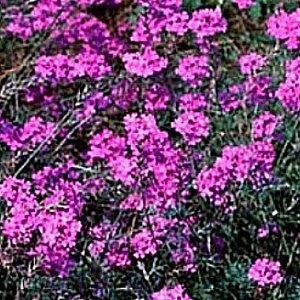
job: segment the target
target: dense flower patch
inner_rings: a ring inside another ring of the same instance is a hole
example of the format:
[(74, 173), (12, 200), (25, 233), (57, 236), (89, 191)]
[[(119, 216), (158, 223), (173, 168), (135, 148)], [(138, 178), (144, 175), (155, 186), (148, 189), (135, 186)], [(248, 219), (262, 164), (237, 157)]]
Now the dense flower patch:
[(299, 201), (300, 197), (300, 124), (300, 10), (298, 1), (262, 0), (79, 0), (64, 0), (5, 1), (1, 3), (0, 101), (0, 211), (1, 215), (0, 254), (0, 299), (90, 299), (180, 300), (203, 299), (300, 299)]

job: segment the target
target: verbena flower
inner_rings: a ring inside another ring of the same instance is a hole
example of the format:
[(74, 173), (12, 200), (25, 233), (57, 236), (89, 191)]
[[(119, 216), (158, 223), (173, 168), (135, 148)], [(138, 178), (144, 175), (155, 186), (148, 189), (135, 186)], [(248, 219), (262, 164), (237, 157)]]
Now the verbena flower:
[(176, 299), (185, 300), (192, 300), (186, 293), (184, 287), (181, 285), (179, 284), (173, 287), (165, 287), (159, 291), (151, 294), (150, 299), (153, 300), (172, 300)]
[(298, 113), (300, 110), (300, 58), (296, 58), (287, 62), (286, 67), (285, 81), (280, 84), (278, 90), (276, 91), (276, 95), (279, 99), (284, 107), (288, 110), (293, 113)]
[(206, 56), (201, 56), (189, 55), (185, 57), (184, 57), (179, 60), (179, 62), (178, 66), (175, 71), (175, 74), (179, 75), (182, 79), (184, 81), (191, 85), (192, 87), (196, 87), (201, 85), (204, 79), (209, 77), (210, 76), (209, 65), (209, 58)]
[(239, 58), (239, 62), (240, 68), (242, 73), (247, 75), (255, 73), (263, 67), (265, 67), (264, 66), (266, 62), (266, 58), (259, 54), (254, 52), (253, 52), (243, 55)]
[(258, 141), (248, 145), (234, 146), (227, 146), (223, 148), (221, 157), (219, 157), (211, 167), (204, 167), (197, 176), (197, 184), (200, 195), (204, 197), (208, 197), (216, 206), (224, 207), (230, 199), (227, 188), (228, 188), (229, 184), (238, 184), (247, 181), (251, 183), (254, 189), (256, 189), (272, 180), (273, 176), (273, 166), (275, 159), (275, 151), (273, 146), (270, 142), (264, 141)]
[(280, 119), (280, 118), (273, 114), (269, 112), (265, 112), (261, 114), (253, 121), (252, 126), (251, 134), (253, 139), (256, 140), (272, 140), (276, 127)]
[(189, 29), (193, 31), (197, 37), (198, 38), (209, 37), (214, 35), (218, 33), (225, 32), (227, 29), (227, 22), (225, 18), (223, 18), (222, 13), (220, 8), (219, 7), (215, 9), (201, 9), (194, 12), (188, 24)]
[(268, 19), (267, 24), (267, 33), (277, 39), (284, 42), (287, 48), (291, 50), (295, 50), (299, 49), (300, 45), (299, 19), (300, 13), (300, 8), (297, 8), (294, 12), (288, 13), (282, 9), (280, 9), (273, 15)]
[(179, 99), (179, 109), (182, 111), (202, 111), (208, 108), (208, 102), (205, 95), (198, 93), (186, 93), (188, 94), (183, 94)]
[(209, 135), (210, 121), (208, 117), (201, 112), (196, 112), (188, 111), (181, 114), (171, 125), (174, 129), (182, 135), (187, 144), (194, 145), (200, 142)]
[(165, 28), (167, 32), (174, 33), (178, 35), (178, 36), (182, 36), (189, 30), (188, 26), (189, 16), (187, 13), (188, 12), (183, 11), (183, 12), (174, 13), (169, 17), (167, 19)]
[(158, 111), (166, 109), (168, 104), (170, 101), (170, 93), (166, 87), (160, 84), (155, 84), (150, 87), (150, 88), (146, 90), (145, 95), (145, 109), (147, 112), (151, 112)]
[(167, 67), (168, 63), (167, 59), (160, 56), (153, 50), (149, 47), (145, 47), (142, 52), (134, 53), (125, 53), (122, 58), (126, 70), (131, 73), (142, 77), (146, 78), (152, 75), (161, 71)]
[(43, 142), (46, 142), (46, 144), (50, 144), (52, 139), (55, 135), (56, 132), (54, 123), (44, 121), (41, 117), (37, 117), (33, 116), (28, 119), (22, 126), (15, 126), (8, 122), (4, 121), (0, 125), (0, 141), (4, 143), (9, 147), (11, 151), (21, 150), (25, 151), (29, 151), (33, 149), (37, 145)]
[(258, 285), (262, 287), (273, 286), (279, 284), (280, 284), (283, 279), (280, 262), (269, 260), (271, 259), (265, 258), (260, 258), (255, 261), (251, 267), (248, 272), (248, 276), (251, 280), (255, 281)]
[(48, 56), (44, 55), (39, 57), (36, 62), (35, 69), (36, 74), (42, 78), (50, 81), (56, 84), (63, 83), (68, 83), (73, 81), (81, 77), (87, 76), (93, 80), (99, 79), (111, 72), (111, 67), (107, 63), (104, 56), (96, 52), (88, 46), (84, 46), (78, 55), (72, 56), (62, 54), (58, 54), (53, 56)]

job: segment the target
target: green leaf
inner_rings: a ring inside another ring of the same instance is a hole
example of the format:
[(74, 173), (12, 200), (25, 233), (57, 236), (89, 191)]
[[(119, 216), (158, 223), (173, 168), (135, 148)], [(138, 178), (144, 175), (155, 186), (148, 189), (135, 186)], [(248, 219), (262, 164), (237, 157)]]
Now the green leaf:
[(185, 0), (183, 5), (185, 9), (189, 11), (193, 11), (197, 9), (202, 5), (202, 1), (200, 0)]
[(256, 21), (262, 16), (262, 12), (260, 3), (258, 3), (256, 4), (249, 9), (249, 14), (252, 19)]

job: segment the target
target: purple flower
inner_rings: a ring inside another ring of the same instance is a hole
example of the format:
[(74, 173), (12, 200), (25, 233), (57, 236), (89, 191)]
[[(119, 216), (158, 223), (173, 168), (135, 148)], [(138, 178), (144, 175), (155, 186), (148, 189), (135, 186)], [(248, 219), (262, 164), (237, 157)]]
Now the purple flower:
[(200, 142), (209, 135), (210, 123), (209, 118), (205, 116), (202, 112), (195, 112), (189, 111), (181, 114), (171, 125), (176, 131), (183, 135), (183, 137), (187, 144), (194, 145)]
[(161, 71), (167, 67), (168, 63), (167, 59), (160, 56), (153, 50), (149, 47), (145, 47), (141, 52), (135, 53), (125, 53), (122, 58), (126, 70), (131, 73), (142, 77), (146, 78), (152, 75)]
[(239, 62), (240, 68), (242, 73), (247, 75), (256, 73), (259, 70), (264, 66), (266, 62), (266, 58), (261, 55), (254, 52), (253, 52), (243, 55), (239, 58)]
[(276, 127), (277, 126), (280, 119), (280, 118), (274, 115), (269, 112), (265, 112), (261, 114), (253, 121), (252, 126), (252, 130), (251, 134), (253, 139), (256, 140), (260, 140), (264, 139), (272, 140)]
[(268, 34), (279, 40), (284, 41), (287, 48), (291, 50), (295, 50), (299, 49), (300, 45), (299, 19), (300, 13), (300, 8), (297, 8), (296, 10), (290, 13), (285, 12), (284, 10), (280, 9), (273, 15), (268, 19), (267, 24), (267, 30)]
[(171, 16), (167, 18), (166, 25), (165, 27), (167, 32), (174, 33), (178, 35), (178, 36), (182, 36), (187, 32), (189, 28), (188, 27), (189, 16), (187, 12), (183, 11), (184, 12), (180, 12), (172, 14)]
[(298, 113), (300, 110), (300, 58), (296, 58), (287, 62), (286, 67), (286, 77), (285, 81), (280, 84), (279, 88), (276, 92), (276, 95), (279, 99), (284, 107), (291, 112)]
[(227, 29), (227, 21), (223, 18), (222, 13), (220, 7), (215, 8), (217, 9), (201, 9), (194, 12), (188, 24), (189, 29), (195, 33), (197, 38), (201, 38), (208, 37), (212, 36), (218, 33), (225, 32)]
[(267, 258), (260, 258), (262, 259), (257, 259), (251, 267), (248, 272), (248, 277), (254, 281), (260, 286), (262, 287), (271, 286), (275, 285), (280, 284), (283, 279), (282, 272), (281, 274), (280, 266), (281, 266), (279, 262), (270, 260)]
[(184, 57), (179, 60), (179, 64), (175, 71), (175, 74), (179, 75), (182, 79), (193, 87), (197, 87), (197, 86), (201, 85), (204, 79), (209, 77), (210, 76), (209, 65), (209, 60), (207, 56), (200, 56), (190, 55), (185, 57)]
[(184, 300), (192, 300), (186, 293), (182, 285), (179, 284), (171, 288), (169, 287), (165, 287), (159, 291), (151, 294), (150, 299), (153, 300), (173, 300), (177, 299)]
[(204, 94), (198, 94), (186, 93), (188, 94), (183, 94), (179, 99), (179, 109), (182, 111), (202, 111), (207, 108), (208, 108), (208, 102)]
[(35, 69), (36, 74), (42, 78), (50, 81), (57, 84), (61, 82), (66, 83), (72, 82), (74, 80), (84, 76), (87, 76), (94, 80), (99, 79), (111, 72), (111, 68), (107, 63), (104, 56), (101, 54), (96, 53), (93, 49), (88, 46), (84, 46), (78, 55), (72, 56), (62, 54), (58, 54), (53, 56), (41, 56), (37, 59)]
[(170, 100), (170, 94), (168, 90), (165, 86), (159, 84), (155, 84), (150, 87), (150, 88), (146, 90), (145, 95), (145, 109), (148, 113), (149, 112), (157, 111), (166, 109), (168, 104)]

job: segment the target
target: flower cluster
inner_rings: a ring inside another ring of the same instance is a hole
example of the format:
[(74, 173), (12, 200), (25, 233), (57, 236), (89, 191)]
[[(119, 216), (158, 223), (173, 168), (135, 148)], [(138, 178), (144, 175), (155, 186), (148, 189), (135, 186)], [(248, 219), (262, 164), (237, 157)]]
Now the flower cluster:
[(178, 67), (176, 68), (175, 73), (182, 78), (182, 80), (194, 87), (201, 85), (204, 79), (209, 77), (210, 76), (209, 65), (209, 60), (207, 56), (200, 56), (188, 55), (188, 56), (181, 58), (179, 61)]
[(198, 93), (193, 93), (195, 94), (189, 93), (185, 94), (183, 94), (179, 99), (179, 107), (180, 111), (202, 111), (208, 108), (208, 103), (206, 98), (205, 95)]
[(36, 32), (40, 32), (46, 30), (50, 27), (54, 25), (55, 23), (60, 24), (64, 20), (69, 17), (72, 10), (69, 0), (65, 0), (61, 1), (53, 0), (48, 1), (46, 0), (39, 0), (29, 15), (25, 15), (19, 10), (15, 11), (14, 13), (10, 14), (11, 21), (6, 28), (6, 31), (24, 40), (31, 38)]
[(9, 208), (8, 218), (4, 221), (3, 228), (3, 233), (10, 239), (13, 244), (24, 244), (29, 243), (32, 237), (34, 231), (37, 227), (37, 213), (38, 203), (36, 199), (32, 194), (32, 186), (30, 182), (21, 179), (17, 179), (12, 177), (8, 177), (0, 186), (0, 197), (4, 199), (6, 203)]
[[(160, 130), (157, 126), (155, 118), (151, 115), (141, 115), (133, 114), (125, 116), (124, 120), (126, 135), (122, 137), (115, 134), (111, 131), (106, 129), (94, 136), (90, 141), (90, 146), (87, 155), (88, 161), (92, 163), (100, 159), (105, 161), (115, 179), (120, 181), (124, 184), (132, 187), (138, 182), (143, 185), (149, 181), (143, 192), (146, 196), (145, 204), (143, 208), (151, 206), (163, 210), (176, 204), (178, 200), (176, 194), (179, 187), (179, 183), (178, 176), (184, 179), (187, 175), (187, 171), (184, 165), (184, 158), (182, 153), (174, 148), (169, 140), (167, 133)], [(136, 196), (133, 198), (128, 198), (124, 205), (127, 207), (136, 208), (141, 207), (142, 195)], [(131, 200), (139, 200), (136, 203)], [(142, 159), (144, 163), (140, 165)]]
[(136, 75), (146, 78), (152, 75), (161, 71), (166, 68), (168, 64), (168, 60), (158, 55), (154, 50), (149, 47), (145, 47), (142, 52), (134, 53), (125, 53), (122, 58), (124, 63), (125, 69), (129, 72)]
[(159, 84), (155, 84), (145, 91), (145, 110), (148, 112), (152, 112), (166, 109), (167, 106), (170, 100), (170, 94), (168, 90), (165, 86)]
[(202, 112), (196, 112), (188, 111), (181, 114), (171, 125), (175, 130), (181, 134), (186, 142), (190, 145), (194, 145), (200, 142), (209, 135), (210, 121), (208, 117)]
[(154, 235), (151, 230), (144, 229), (132, 236), (131, 242), (134, 252), (134, 256), (137, 258), (143, 259), (145, 256), (150, 254), (152, 255), (156, 254), (158, 248), (162, 243), (162, 241), (155, 236)]
[(261, 114), (253, 121), (252, 126), (252, 131), (251, 133), (253, 140), (272, 140), (274, 132), (279, 121), (279, 118), (273, 114), (269, 112), (265, 112)]
[(153, 300), (163, 300), (161, 299), (168, 300), (178, 299), (183, 300), (192, 300), (185, 292), (185, 291), (182, 285), (178, 284), (172, 288), (168, 287), (165, 287), (159, 291), (152, 294), (151, 293), (150, 299)]
[(275, 151), (271, 143), (267, 142), (255, 142), (249, 145), (233, 146), (226, 146), (222, 151), (222, 155), (215, 162), (212, 167), (206, 167), (202, 170), (200, 172), (197, 179), (197, 184), (199, 192), (202, 197), (207, 197), (217, 206), (226, 206), (229, 199), (227, 191), (229, 184), (236, 184), (245, 182), (247, 180), (251, 182), (254, 188), (258, 187), (262, 184), (271, 180), (273, 176), (273, 172), (272, 171), (275, 158)]
[(93, 238), (93, 242), (88, 247), (89, 251), (93, 257), (97, 257), (104, 252), (105, 246), (109, 239), (109, 236), (113, 233), (115, 228), (112, 224), (103, 222), (103, 223), (98, 224), (91, 228), (90, 229), (89, 233), (92, 238)]
[(231, 84), (227, 89), (220, 92), (218, 96), (218, 100), (220, 105), (223, 112), (228, 113), (237, 109), (241, 107), (244, 102), (244, 85), (242, 84)]
[(276, 90), (276, 95), (279, 99), (284, 107), (291, 112), (296, 113), (300, 112), (300, 58), (298, 58), (288, 61), (286, 65), (286, 77), (285, 81), (281, 83), (277, 91)]
[[(83, 204), (83, 185), (77, 182), (78, 174), (71, 173), (72, 161), (67, 162), (67, 163), (54, 168), (46, 167), (32, 175), (32, 183), (24, 180), (11, 177), (6, 178), (0, 186), (0, 195), (6, 202), (9, 208), (9, 213), (8, 217), (4, 223), (3, 231), (6, 237), (10, 239), (13, 244), (29, 244), (32, 240), (34, 231), (39, 233), (37, 243), (27, 253), (27, 255), (41, 258), (41, 265), (44, 271), (57, 273), (61, 276), (66, 276), (71, 268), (75, 265), (70, 256), (71, 252), (76, 244), (77, 236), (81, 229), (81, 224), (77, 217), (81, 212)], [(63, 179), (67, 175), (69, 179)]]
[(268, 34), (279, 40), (283, 41), (288, 49), (295, 50), (299, 49), (300, 45), (299, 21), (300, 11), (300, 7), (294, 11), (289, 13), (280, 8), (275, 14), (271, 16), (267, 22), (267, 30)]
[(220, 92), (218, 96), (218, 99), (223, 112), (227, 113), (235, 110), (239, 108), (248, 106), (257, 105), (262, 106), (273, 99), (274, 92), (273, 94), (271, 87), (271, 79), (269, 76), (261, 75), (257, 75), (253, 76), (251, 75), (242, 82), (238, 84), (234, 84), (230, 85), (227, 89)]
[(165, 28), (167, 32), (174, 33), (178, 35), (178, 36), (182, 36), (187, 32), (189, 28), (188, 27), (189, 15), (187, 14), (188, 13), (184, 11), (182, 12), (178, 12), (171, 15), (167, 20)]
[(257, 283), (259, 286), (263, 287), (275, 285), (280, 284), (283, 278), (280, 268), (281, 267), (280, 262), (276, 261), (273, 261), (267, 258), (260, 258), (262, 259), (257, 259), (251, 267), (248, 272), (248, 277)]
[(251, 53), (243, 55), (239, 58), (239, 63), (241, 71), (244, 74), (251, 74), (255, 73), (263, 67), (265, 66), (266, 60), (263, 56), (254, 52), (251, 52)]
[(51, 140), (56, 132), (54, 123), (42, 120), (42, 118), (33, 116), (23, 124), (23, 126), (18, 127), (8, 122), (3, 120), (0, 123), (0, 141), (4, 143), (9, 147), (11, 151), (21, 150), (25, 151), (29, 151), (37, 145), (43, 142), (47, 144), (51, 143)]
[[(130, 37), (131, 41), (140, 43), (147, 46), (152, 46), (153, 44), (161, 41), (161, 34), (166, 26), (166, 17), (160, 14), (155, 11), (151, 11), (146, 15), (141, 15), (138, 20), (136, 25)], [(170, 29), (175, 29), (173, 27)]]
[(130, 266), (132, 262), (129, 256), (129, 240), (127, 236), (122, 236), (116, 240), (112, 239), (111, 239), (108, 244), (108, 250), (105, 256), (105, 262), (111, 267), (116, 267), (123, 268), (127, 266)]
[(65, 82), (67, 83), (84, 76), (87, 76), (93, 80), (99, 79), (108, 74), (111, 70), (110, 66), (106, 63), (104, 55), (98, 54), (92, 49), (88, 47), (84, 47), (78, 55), (72, 56), (62, 54), (58, 54), (53, 56), (42, 56), (37, 59), (35, 69), (36, 74), (43, 79), (48, 80), (54, 83), (58, 83)]
[(188, 24), (188, 28), (194, 33), (198, 39), (202, 39), (208, 37), (210, 37), (218, 33), (225, 32), (227, 29), (227, 21), (223, 18), (222, 13), (219, 7), (215, 9), (202, 9), (194, 12), (191, 19)]
[(41, 238), (35, 247), (27, 254), (34, 256), (38, 256), (42, 258), (42, 266), (45, 271), (52, 271), (54, 270), (58, 272), (60, 276), (67, 276), (70, 268), (74, 266), (74, 262), (70, 258), (70, 253), (76, 244), (77, 236), (81, 229), (81, 223), (76, 219), (76, 215), (74, 213), (67, 211), (56, 211), (54, 214), (49, 212), (43, 212), (38, 215), (38, 229), (41, 235)]
[(65, 23), (65, 26), (60, 29), (55, 30), (55, 28), (51, 33), (51, 38), (61, 47), (71, 45), (75, 43), (80, 43), (88, 45), (97, 51), (103, 50), (103, 44), (106, 39), (110, 40), (111, 36), (107, 27), (106, 24), (95, 18), (85, 13), (80, 13), (76, 14), (72, 14), (69, 18), (67, 23)]

